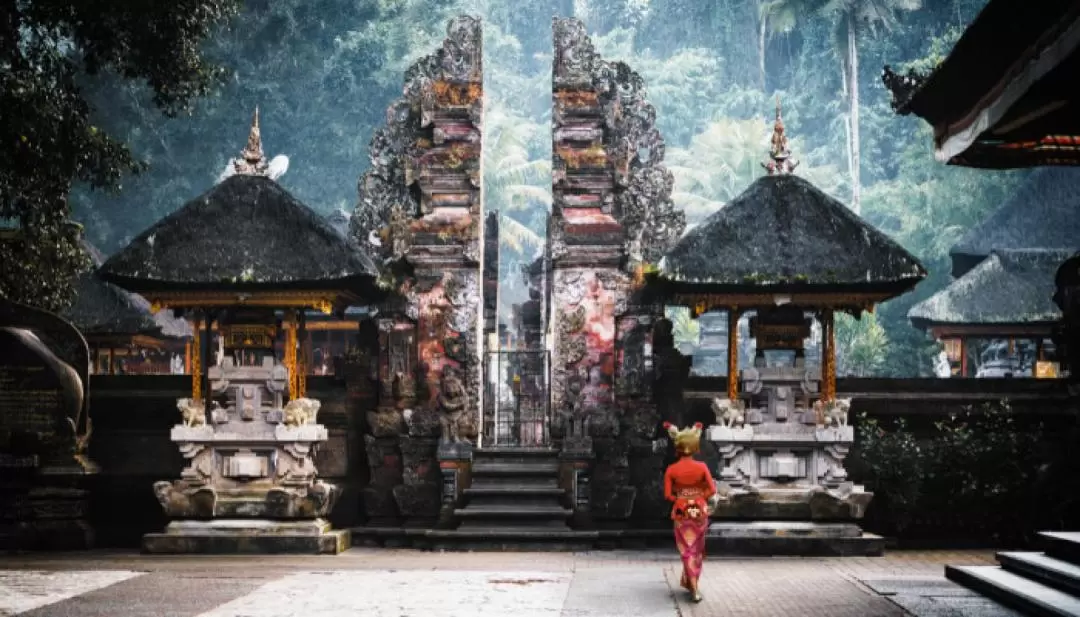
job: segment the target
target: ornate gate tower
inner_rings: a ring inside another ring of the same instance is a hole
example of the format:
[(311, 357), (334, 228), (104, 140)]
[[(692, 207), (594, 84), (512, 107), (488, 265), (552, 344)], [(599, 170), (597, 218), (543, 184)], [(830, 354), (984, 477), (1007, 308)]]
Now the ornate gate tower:
[(563, 484), (574, 492), (577, 523), (624, 520), (630, 516), (636, 492), (630, 480), (629, 452), (637, 442), (652, 442), (658, 421), (651, 394), (652, 378), (646, 367), (654, 323), (663, 316), (662, 307), (645, 303), (635, 294), (636, 284), (685, 229), (685, 219), (670, 198), (674, 178), (662, 164), (665, 145), (655, 125), (656, 112), (646, 99), (643, 79), (624, 63), (604, 61), (596, 52), (580, 20), (555, 18), (553, 22), (553, 206), (547, 246), (552, 270), (550, 330), (552, 334), (552, 405), (557, 419), (551, 431), (561, 449)]
[(480, 191), (481, 130), (483, 104), (482, 29), (478, 18), (463, 16), (451, 20), (442, 48), (414, 63), (406, 73), (404, 93), (387, 111), (387, 124), (374, 135), (371, 144), (371, 168), (359, 181), (360, 200), (349, 227), (356, 241), (377, 247), (382, 259), (380, 283), (396, 293), (396, 299), (379, 309), (378, 407), (368, 413), (366, 443), (371, 480), (364, 494), (364, 505), (370, 524), (434, 524), (444, 512), (444, 503), (456, 501), (458, 462), (470, 460), (477, 433), (482, 398), (481, 369), (484, 333), (482, 308), (483, 218)]

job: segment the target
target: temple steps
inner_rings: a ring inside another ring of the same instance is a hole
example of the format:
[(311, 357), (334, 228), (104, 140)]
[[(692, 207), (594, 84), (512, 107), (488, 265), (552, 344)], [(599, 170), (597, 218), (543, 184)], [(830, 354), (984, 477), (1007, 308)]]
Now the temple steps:
[(471, 470), (471, 485), (464, 490), (462, 507), (453, 510), (460, 526), (451, 530), (438, 530), (425, 538), (435, 548), (451, 550), (583, 550), (594, 543), (597, 535), (573, 531), (567, 524), (572, 515), (566, 492), (559, 487), (559, 464), (557, 451), (549, 449), (499, 448), (476, 449)]
[(946, 578), (1026, 614), (1040, 616), (1080, 616), (1080, 533), (1062, 532), (1041, 532), (1037, 541), (1045, 552), (1002, 552), (997, 554), (998, 566), (946, 566)]

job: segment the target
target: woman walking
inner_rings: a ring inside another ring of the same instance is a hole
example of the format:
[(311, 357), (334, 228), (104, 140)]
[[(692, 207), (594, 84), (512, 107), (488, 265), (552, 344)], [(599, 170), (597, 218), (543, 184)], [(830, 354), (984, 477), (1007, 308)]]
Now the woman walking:
[(709, 523), (708, 501), (716, 494), (716, 487), (709, 469), (705, 464), (692, 458), (700, 449), (700, 438), (703, 427), (701, 423), (697, 423), (690, 428), (681, 430), (667, 422), (663, 427), (668, 431), (679, 459), (667, 468), (664, 482), (666, 499), (674, 503), (672, 514), (676, 544), (683, 563), (681, 585), (691, 593), (694, 603), (702, 600), (698, 585), (705, 554), (705, 541)]

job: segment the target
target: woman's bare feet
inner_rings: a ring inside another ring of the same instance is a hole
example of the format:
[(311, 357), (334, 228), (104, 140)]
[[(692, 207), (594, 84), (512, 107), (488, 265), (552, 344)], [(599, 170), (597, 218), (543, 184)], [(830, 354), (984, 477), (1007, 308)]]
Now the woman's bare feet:
[(702, 597), (698, 589), (697, 581), (692, 581), (690, 587), (691, 598), (693, 602), (697, 603), (702, 601)]

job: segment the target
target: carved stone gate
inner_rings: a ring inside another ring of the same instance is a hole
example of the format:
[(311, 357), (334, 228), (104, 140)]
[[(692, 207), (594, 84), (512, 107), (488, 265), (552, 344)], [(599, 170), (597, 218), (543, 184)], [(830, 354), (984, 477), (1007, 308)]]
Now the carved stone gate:
[(483, 447), (522, 447), (545, 448), (550, 445), (550, 421), (551, 409), (549, 355), (546, 350), (489, 351), (486, 358), (485, 377)]

